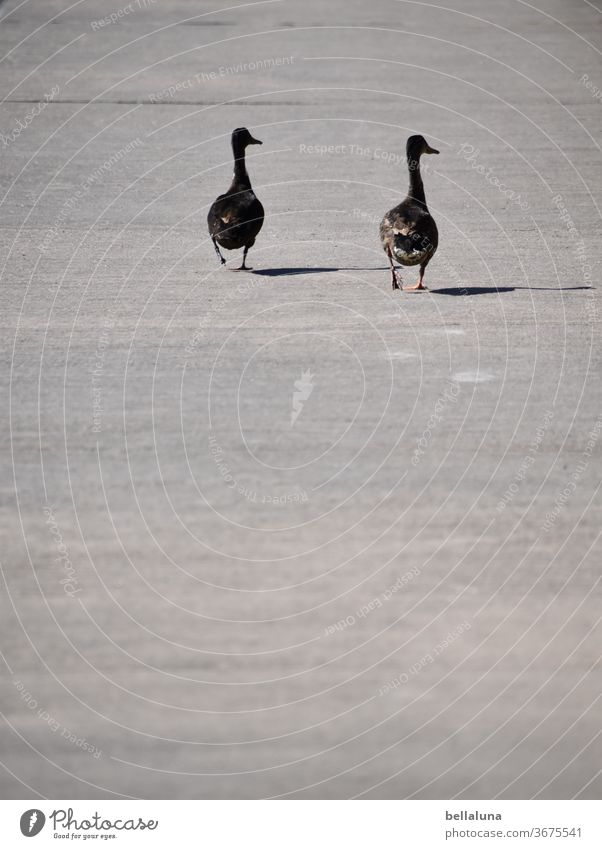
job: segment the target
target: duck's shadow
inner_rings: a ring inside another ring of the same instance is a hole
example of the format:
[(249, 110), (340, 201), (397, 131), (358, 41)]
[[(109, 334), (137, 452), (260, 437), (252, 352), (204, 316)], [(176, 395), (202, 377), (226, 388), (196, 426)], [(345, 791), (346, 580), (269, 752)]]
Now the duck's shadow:
[[(593, 289), (594, 287), (583, 285), (563, 287), (496, 286), (473, 286), (430, 289), (431, 294), (455, 296), (472, 296), (512, 292), (518, 290), (563, 292)], [(368, 267), (280, 267), (252, 270), (252, 274), (271, 277), (291, 276), (320, 273), (340, 272), (389, 271), (387, 266)]]
[(374, 268), (358, 267), (287, 267), (259, 269), (253, 271), (254, 274), (265, 276), (288, 276), (317, 273), (340, 272), (360, 272), (372, 270), (387, 271), (386, 267), (379, 266)]
[(459, 296), (470, 296), (511, 292), (517, 290), (562, 292), (592, 289), (593, 287), (581, 285), (580, 286), (562, 287), (540, 287), (518, 286), (506, 286), (494, 287), (474, 286), (433, 289), (430, 290), (432, 294)]
[(341, 269), (333, 267), (282, 267), (278, 268), (259, 269), (252, 272), (255, 274), (265, 276), (288, 276), (315, 273), (322, 273), (338, 271)]

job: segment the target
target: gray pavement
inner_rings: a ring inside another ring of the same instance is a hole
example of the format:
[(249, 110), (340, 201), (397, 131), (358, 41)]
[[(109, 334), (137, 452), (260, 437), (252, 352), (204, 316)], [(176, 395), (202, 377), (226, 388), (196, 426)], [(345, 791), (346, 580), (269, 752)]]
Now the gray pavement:
[[(600, 798), (600, 737), (600, 321), (600, 13), (593, 2), (446, 3), (274, 0), (220, 8), (181, 0), (7, 2), (0, 4), (2, 351), (2, 411), (1, 792), (7, 798), (260, 798)], [(442, 153), (424, 163), (427, 198), (440, 229), (440, 247), (426, 275), (429, 294), (392, 293), (378, 234), (379, 217), (405, 193), (404, 139), (419, 131)], [(218, 267), (204, 224), (209, 204), (230, 183), (230, 130), (245, 125), (265, 144), (250, 150), (249, 172), (268, 214), (245, 275)]]

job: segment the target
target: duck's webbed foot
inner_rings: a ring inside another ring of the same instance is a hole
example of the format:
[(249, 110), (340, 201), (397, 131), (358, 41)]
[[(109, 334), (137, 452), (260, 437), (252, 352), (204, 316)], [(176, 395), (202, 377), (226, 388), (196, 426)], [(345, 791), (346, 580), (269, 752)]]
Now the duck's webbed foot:
[(226, 261), (219, 249), (216, 239), (212, 237), (212, 241), (217, 255), (222, 265), (226, 265)]
[(419, 280), (414, 286), (406, 287), (406, 291), (419, 290), (423, 290), (428, 291), (427, 287), (423, 285), (423, 280), (426, 266), (420, 266)]

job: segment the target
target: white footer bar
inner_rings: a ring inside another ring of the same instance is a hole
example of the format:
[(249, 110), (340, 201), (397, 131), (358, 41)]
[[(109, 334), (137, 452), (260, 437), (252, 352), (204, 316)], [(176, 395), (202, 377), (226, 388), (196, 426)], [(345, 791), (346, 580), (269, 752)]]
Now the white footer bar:
[(379, 846), (418, 849), (436, 849), (440, 847), (505, 847), (509, 849), (548, 847), (555, 849), (600, 849), (602, 845), (602, 805), (595, 801), (326, 801), (181, 801), (177, 800), (137, 801), (74, 800), (69, 801), (11, 800), (0, 802), (0, 844), (3, 848), (78, 845), (129, 847), (210, 847), (214, 849), (319, 849), (332, 846), (347, 849), (371, 849)]

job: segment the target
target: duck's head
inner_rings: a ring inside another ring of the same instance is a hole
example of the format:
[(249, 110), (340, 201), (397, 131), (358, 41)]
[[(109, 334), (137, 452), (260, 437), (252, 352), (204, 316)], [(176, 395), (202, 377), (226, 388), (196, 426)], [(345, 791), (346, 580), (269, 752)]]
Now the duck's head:
[(422, 135), (413, 135), (408, 138), (406, 145), (406, 149), (407, 159), (409, 163), (418, 163), (422, 154), (439, 154), (439, 151), (430, 146)]
[(246, 127), (234, 129), (232, 136), (232, 145), (234, 149), (244, 150), (249, 145), (258, 144), (262, 144), (261, 141), (254, 138)]

